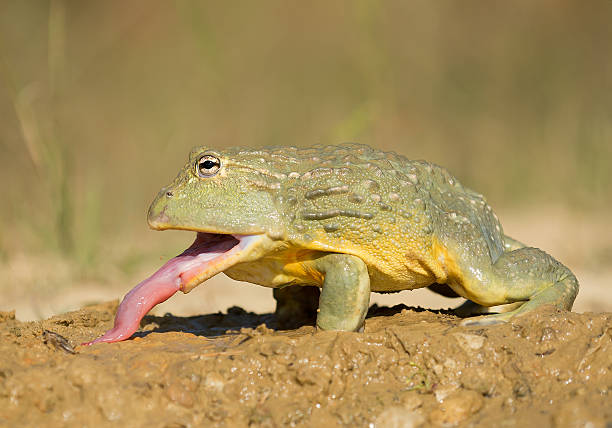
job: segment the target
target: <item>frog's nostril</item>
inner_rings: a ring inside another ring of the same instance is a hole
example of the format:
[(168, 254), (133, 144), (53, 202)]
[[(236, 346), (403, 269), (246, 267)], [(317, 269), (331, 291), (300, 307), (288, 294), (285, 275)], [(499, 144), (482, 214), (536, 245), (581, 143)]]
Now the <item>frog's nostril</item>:
[(167, 197), (173, 197), (173, 195), (174, 195), (172, 191), (167, 191), (166, 194)]

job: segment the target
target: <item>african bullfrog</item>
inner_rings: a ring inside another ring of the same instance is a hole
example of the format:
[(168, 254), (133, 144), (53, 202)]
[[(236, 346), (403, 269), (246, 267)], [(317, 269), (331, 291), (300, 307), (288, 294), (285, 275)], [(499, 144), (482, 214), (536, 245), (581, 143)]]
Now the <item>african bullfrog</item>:
[(220, 150), (207, 147), (196, 147), (175, 180), (159, 192), (148, 211), (148, 224), (155, 230), (179, 229), (196, 232), (195, 243), (129, 292), (119, 306), (113, 329), (91, 343), (120, 341), (128, 338), (138, 329), (140, 320), (153, 307), (179, 291), (186, 293), (221, 271), (232, 278), (274, 288), (278, 318), (291, 319), (293, 313), (315, 311), (317, 328), (324, 330), (360, 331), (363, 327), (371, 292), (392, 292), (429, 286), (441, 294), (463, 296), (476, 308), (522, 302), (512, 311), (465, 319), (464, 323), (484, 325), (507, 321), (547, 303), (569, 311), (580, 286), (570, 270), (540, 249), (528, 247), (505, 235), (498, 219), (483, 196), (465, 187), (443, 168), (424, 161), (413, 161), (397, 154), (351, 143), (335, 146), (248, 148), (239, 147)]

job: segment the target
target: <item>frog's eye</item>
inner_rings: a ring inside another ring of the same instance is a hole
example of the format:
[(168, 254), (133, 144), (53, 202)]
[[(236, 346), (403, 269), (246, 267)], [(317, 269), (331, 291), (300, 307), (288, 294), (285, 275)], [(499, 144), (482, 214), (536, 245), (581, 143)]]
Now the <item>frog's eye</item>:
[(221, 162), (217, 157), (210, 155), (202, 155), (197, 161), (195, 165), (196, 172), (199, 177), (205, 178), (210, 177), (216, 174), (219, 170), (221, 166)]

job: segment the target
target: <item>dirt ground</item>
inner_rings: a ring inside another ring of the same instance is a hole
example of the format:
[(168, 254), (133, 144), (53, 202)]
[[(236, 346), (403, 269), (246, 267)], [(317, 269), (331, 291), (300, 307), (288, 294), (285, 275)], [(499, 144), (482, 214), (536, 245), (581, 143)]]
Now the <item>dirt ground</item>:
[(276, 330), (273, 314), (256, 315), (234, 306), (226, 312), (193, 317), (147, 316), (135, 338), (121, 343), (85, 347), (78, 344), (102, 334), (112, 323), (117, 301), (91, 306), (42, 321), (19, 322), (13, 312), (0, 312), (0, 426), (139, 426), (164, 427), (219, 426), (365, 426), (388, 427), (445, 426), (513, 426), (610, 427), (612, 423), (612, 313), (572, 313), (543, 308), (512, 323), (487, 327), (463, 327), (450, 311), (433, 311), (403, 306), (371, 308), (364, 333), (316, 332), (313, 326), (305, 325), (296, 330)]

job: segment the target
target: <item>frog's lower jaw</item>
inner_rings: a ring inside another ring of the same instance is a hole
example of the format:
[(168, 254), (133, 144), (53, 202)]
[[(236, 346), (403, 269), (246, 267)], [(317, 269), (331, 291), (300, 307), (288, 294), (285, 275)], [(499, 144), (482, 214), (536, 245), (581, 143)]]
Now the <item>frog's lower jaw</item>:
[(113, 328), (100, 337), (83, 345), (89, 345), (102, 342), (116, 342), (128, 339), (139, 327), (141, 319), (156, 305), (165, 301), (178, 291), (188, 292), (200, 283), (235, 264), (248, 258), (257, 253), (269, 238), (264, 235), (227, 235), (198, 232), (196, 239), (192, 245), (182, 253), (167, 262), (155, 273), (132, 289), (124, 298), (118, 308)]

